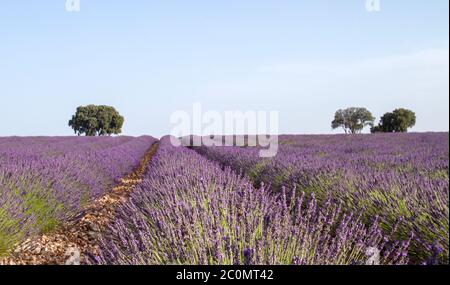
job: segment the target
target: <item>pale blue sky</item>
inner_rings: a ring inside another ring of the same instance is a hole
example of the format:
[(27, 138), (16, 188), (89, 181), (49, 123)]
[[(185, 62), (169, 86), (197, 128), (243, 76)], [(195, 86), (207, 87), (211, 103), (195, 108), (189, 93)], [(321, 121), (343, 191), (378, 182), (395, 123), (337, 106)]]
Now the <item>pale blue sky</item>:
[(67, 122), (77, 106), (92, 103), (114, 105), (125, 117), (124, 134), (133, 135), (148, 134), (159, 136), (170, 133), (169, 115), (176, 110), (190, 111), (193, 103), (200, 102), (207, 110), (276, 110), (280, 112), (280, 132), (285, 133), (329, 133), (331, 120), (336, 109), (351, 106), (366, 106), (377, 117), (397, 107), (405, 107), (416, 111), (419, 120), (413, 131), (448, 131), (449, 105), (449, 0), (381, 0), (381, 13), (368, 13), (365, 8), (365, 0), (204, 0), (82, 0), (80, 13), (65, 12), (65, 0), (0, 0), (0, 136), (19, 135), (72, 135)]

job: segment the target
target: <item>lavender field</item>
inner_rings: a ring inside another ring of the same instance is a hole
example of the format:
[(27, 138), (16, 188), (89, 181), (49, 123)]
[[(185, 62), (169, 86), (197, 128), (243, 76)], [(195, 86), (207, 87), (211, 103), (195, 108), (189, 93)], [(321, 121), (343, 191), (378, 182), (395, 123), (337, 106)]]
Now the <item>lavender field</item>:
[(86, 204), (102, 195), (114, 185), (120, 177), (129, 172), (139, 163), (140, 159), (156, 139), (149, 137), (141, 137), (137, 138), (125, 137), (114, 138), (108, 137), (99, 138), (81, 137), (40, 137), (28, 138), (13, 137), (9, 138), (0, 138), (0, 256), (4, 253), (11, 245), (28, 237), (50, 231), (56, 228), (59, 224), (76, 215)]
[(101, 245), (102, 254), (93, 258), (92, 264), (187, 264), (191, 265), (206, 264), (246, 265), (253, 264), (362, 264), (365, 260), (365, 252), (368, 247), (378, 247), (382, 252), (382, 264), (404, 264), (408, 262), (407, 252), (409, 240), (402, 242), (390, 240), (390, 236), (382, 233), (376, 220), (367, 228), (358, 215), (343, 212), (341, 207), (329, 201), (319, 208), (315, 196), (289, 190), (283, 191), (278, 195), (271, 193), (267, 187), (254, 188), (249, 180), (236, 174), (229, 168), (222, 170), (218, 163), (213, 162), (189, 149), (172, 147), (168, 137), (164, 137), (157, 154), (150, 165), (143, 181), (133, 194), (130, 203), (119, 209), (117, 219), (104, 234)]
[[(98, 234), (98, 252), (87, 254), (87, 264), (153, 265), (158, 264), (280, 264), (301, 265), (324, 264), (355, 265), (367, 263), (368, 251), (380, 251), (380, 264), (394, 265), (411, 264), (449, 264), (449, 133), (425, 133), (421, 134), (379, 134), (367, 135), (281, 136), (278, 154), (272, 158), (259, 158), (259, 147), (174, 147), (167, 136), (161, 139), (159, 145), (127, 200), (115, 209), (114, 219)], [(0, 138), (0, 254), (4, 254), (14, 244), (28, 237), (50, 232), (82, 211), (83, 207), (106, 193), (125, 175), (133, 170), (156, 139), (151, 137), (63, 138), (37, 137), (33, 138)]]
[(236, 172), (245, 174), (256, 186), (264, 183), (270, 187), (273, 192), (278, 193), (284, 188), (295, 189), (300, 193), (314, 194), (320, 204), (330, 201), (340, 206), (345, 212), (357, 215), (367, 224), (374, 220), (378, 220), (384, 233), (393, 232), (396, 241), (412, 240), (408, 253), (410, 262), (416, 264), (449, 263), (449, 142), (448, 133), (428, 134), (396, 134), (316, 136), (284, 136), (280, 138), (280, 150), (274, 159), (259, 159), (257, 148), (245, 147), (202, 147), (197, 151), (212, 160), (233, 168)]

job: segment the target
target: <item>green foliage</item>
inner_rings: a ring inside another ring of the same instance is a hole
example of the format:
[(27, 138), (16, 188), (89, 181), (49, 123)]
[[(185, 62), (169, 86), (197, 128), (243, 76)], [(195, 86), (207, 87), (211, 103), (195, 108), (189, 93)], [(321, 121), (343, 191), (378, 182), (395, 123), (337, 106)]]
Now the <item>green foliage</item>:
[(63, 206), (55, 200), (49, 199), (49, 197), (42, 197), (32, 192), (26, 194), (23, 198), (24, 205), (27, 210), (25, 211), (25, 215), (34, 216), (36, 220), (35, 223), (35, 227), (39, 228), (41, 232), (45, 233), (51, 231), (57, 227), (59, 223), (58, 219), (56, 217), (56, 213), (62, 210)]
[(412, 127), (416, 124), (416, 117), (415, 113), (407, 109), (400, 108), (391, 112), (384, 114), (381, 118), (379, 125), (372, 128), (371, 131), (372, 133), (383, 132), (407, 132), (408, 129)]
[(375, 119), (371, 113), (366, 108), (356, 107), (352, 107), (343, 110), (341, 109), (336, 111), (334, 119), (332, 122), (332, 128), (335, 129), (341, 127), (344, 129), (345, 133), (353, 133), (351, 134), (359, 133), (367, 126), (372, 126)]
[(77, 108), (76, 113), (69, 122), (69, 126), (73, 128), (76, 134), (80, 135), (84, 134), (88, 136), (98, 136), (117, 134), (121, 134), (124, 121), (124, 119), (113, 107), (101, 105), (100, 106), (92, 105), (86, 106), (81, 106)]
[(48, 188), (42, 188), (38, 185), (28, 188), (26, 192), (23, 189), (10, 185), (11, 187), (4, 189), (11, 189), (9, 194), (17, 196), (18, 206), (24, 210), (23, 215), (30, 218), (24, 222), (17, 217), (11, 216), (9, 207), (12, 205), (0, 205), (0, 256), (2, 256), (16, 243), (23, 239), (32, 228), (37, 233), (46, 233), (55, 229), (61, 223), (57, 215), (67, 211), (61, 203), (49, 195), (44, 194), (50, 192)]
[(0, 209), (0, 256), (4, 255), (12, 244), (14, 244), (19, 238), (20, 234), (15, 231), (15, 230), (17, 226), (17, 221), (13, 219), (3, 207), (1, 208)]

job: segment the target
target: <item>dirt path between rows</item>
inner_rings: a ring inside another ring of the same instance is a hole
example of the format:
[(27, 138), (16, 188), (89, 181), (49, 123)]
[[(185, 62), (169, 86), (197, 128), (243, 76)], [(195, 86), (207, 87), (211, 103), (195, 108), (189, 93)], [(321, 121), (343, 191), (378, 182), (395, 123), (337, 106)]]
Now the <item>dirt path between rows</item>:
[(119, 184), (104, 196), (94, 201), (83, 210), (74, 221), (67, 223), (54, 232), (31, 238), (30, 238), (14, 247), (8, 256), (0, 259), (0, 265), (72, 265), (85, 264), (88, 256), (96, 255), (99, 249), (98, 247), (99, 233), (115, 218), (115, 209), (122, 204), (126, 203), (135, 186), (140, 183), (143, 175), (149, 163), (157, 150), (159, 143), (155, 142), (150, 148), (140, 162), (139, 166), (130, 174), (121, 179)]

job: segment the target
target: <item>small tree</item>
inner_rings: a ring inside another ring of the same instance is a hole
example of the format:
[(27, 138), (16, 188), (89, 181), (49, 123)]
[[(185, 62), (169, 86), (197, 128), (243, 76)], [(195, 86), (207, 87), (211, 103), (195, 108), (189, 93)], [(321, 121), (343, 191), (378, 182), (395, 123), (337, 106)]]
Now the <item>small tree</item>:
[(124, 123), (124, 119), (113, 107), (101, 105), (102, 106), (91, 105), (86, 106), (81, 106), (77, 108), (76, 113), (69, 122), (69, 126), (73, 128), (76, 134), (80, 135), (84, 134), (88, 136), (99, 136), (117, 134), (121, 133), (121, 129)]
[(370, 111), (365, 108), (357, 107), (353, 107), (342, 110), (342, 108), (336, 112), (334, 118), (332, 122), (332, 128), (335, 129), (341, 127), (344, 129), (345, 133), (353, 133), (351, 134), (359, 133), (367, 126), (372, 126), (375, 119), (372, 115)]
[(400, 108), (385, 114), (381, 117), (379, 125), (371, 129), (371, 133), (382, 132), (407, 132), (409, 128), (413, 127), (416, 123), (416, 117), (415, 113), (410, 110), (402, 108)]

